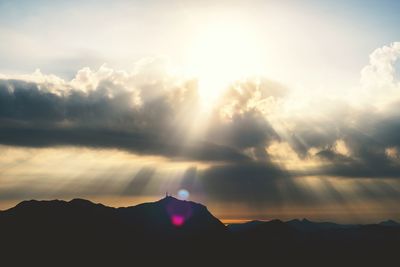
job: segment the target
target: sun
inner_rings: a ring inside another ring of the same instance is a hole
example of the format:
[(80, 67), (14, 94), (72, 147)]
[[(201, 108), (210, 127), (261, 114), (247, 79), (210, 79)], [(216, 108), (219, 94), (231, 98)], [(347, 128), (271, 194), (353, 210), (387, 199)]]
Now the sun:
[(236, 20), (227, 20), (221, 19), (221, 21), (215, 21), (204, 26), (198, 31), (192, 43), (189, 48), (187, 69), (198, 79), (199, 85), (199, 93), (203, 100), (207, 107), (218, 98), (230, 82), (244, 78), (248, 76), (260, 75), (265, 68), (265, 64), (262, 60), (264, 52), (259, 36), (253, 27), (244, 21)]

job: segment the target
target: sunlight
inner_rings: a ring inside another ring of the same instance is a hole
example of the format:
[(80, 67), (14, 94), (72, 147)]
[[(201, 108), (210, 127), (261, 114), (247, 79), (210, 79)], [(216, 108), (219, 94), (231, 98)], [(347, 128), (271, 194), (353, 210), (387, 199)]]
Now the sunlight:
[(199, 82), (199, 93), (203, 100), (203, 104), (208, 108), (222, 92), (230, 82), (247, 77), (247, 76), (258, 75), (264, 70), (264, 65), (260, 58), (262, 58), (263, 50), (261, 42), (254, 28), (244, 22), (237, 19), (233, 20), (226, 20), (222, 18), (220, 21), (215, 21), (204, 26), (196, 35), (192, 44), (190, 45), (188, 59), (188, 66), (186, 67), (191, 74), (198, 78)]

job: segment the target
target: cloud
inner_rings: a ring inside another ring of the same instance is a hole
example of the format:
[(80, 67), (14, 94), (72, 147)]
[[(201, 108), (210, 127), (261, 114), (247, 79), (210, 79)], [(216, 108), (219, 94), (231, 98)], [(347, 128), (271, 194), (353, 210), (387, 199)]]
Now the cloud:
[(366, 86), (375, 87), (376, 91), (381, 87), (388, 87), (395, 86), (399, 86), (399, 82), (396, 79), (396, 75), (395, 62), (400, 59), (400, 42), (395, 42), (388, 46), (384, 46), (375, 50), (369, 57), (370, 61), (368, 65), (363, 68), (361, 72), (361, 83)]
[(197, 87), (194, 81), (179, 81), (168, 76), (164, 73), (153, 73), (152, 66), (142, 67), (133, 73), (118, 72), (103, 66), (96, 72), (86, 69), (79, 71), (75, 79), (68, 83), (56, 78), (49, 81), (48, 77), (39, 77), (39, 73), (34, 74), (30, 81), (10, 79), (0, 81), (0, 142), (4, 144), (39, 147), (44, 146), (72, 145), (105, 148), (117, 148), (131, 151), (135, 153), (152, 154), (191, 160), (227, 160), (245, 160), (247, 157), (234, 148), (216, 144), (206, 140), (192, 140), (188, 142), (182, 142), (190, 128), (190, 119), (199, 112), (198, 105)]
[[(326, 95), (301, 94), (278, 83), (257, 77), (233, 82), (218, 99), (209, 117), (203, 118), (196, 80), (184, 79), (168, 72), (168, 66), (164, 61), (145, 59), (138, 62), (132, 72), (112, 70), (103, 64), (96, 72), (86, 68), (79, 70), (74, 79), (68, 82), (51, 75), (45, 75), (38, 71), (31, 75), (7, 77), (0, 81), (0, 142), (4, 144), (35, 147), (58, 146), (85, 146), (99, 148), (116, 148), (138, 154), (159, 155), (172, 159), (225, 162), (227, 174), (232, 168), (232, 162), (236, 162), (240, 168), (246, 169), (250, 166), (261, 173), (271, 172), (275, 176), (326, 176), (359, 178), (400, 177), (400, 163), (396, 153), (400, 148), (400, 140), (397, 134), (400, 128), (399, 98), (396, 93), (400, 88), (395, 72), (395, 63), (399, 56), (399, 42), (378, 49), (371, 54), (369, 64), (361, 71), (361, 83), (348, 94)], [(297, 158), (292, 155), (289, 166), (281, 155), (270, 157), (271, 145), (286, 144), (285, 151), (297, 152)], [(250, 172), (250, 176), (258, 177), (258, 173)]]
[(289, 173), (275, 165), (270, 163), (260, 162), (247, 162), (249, 163), (223, 165), (210, 167), (200, 174), (202, 187), (207, 193), (209, 197), (213, 198), (220, 201), (242, 201), (256, 205), (262, 205), (267, 202), (276, 204), (282, 200), (281, 197), (283, 197), (279, 188), (279, 183), (284, 183), (289, 188), (296, 190), (293, 184)]
[(305, 164), (309, 161), (320, 162), (317, 166), (288, 170), (294, 175), (300, 176), (307, 175), (355, 178), (400, 178), (400, 161), (396, 153), (400, 147), (400, 141), (398, 134), (400, 127), (400, 111), (399, 107), (400, 99), (400, 83), (399, 78), (396, 74), (396, 63), (400, 57), (400, 43), (396, 42), (391, 45), (376, 49), (370, 56), (370, 62), (361, 72), (361, 84), (345, 94), (318, 96), (314, 102), (312, 95), (302, 98), (290, 99), (291, 95), (282, 99), (282, 113), (287, 106), (296, 101), (306, 103), (302, 105), (300, 110), (282, 118), (287, 126), (278, 129), (276, 122), (271, 124), (278, 134), (281, 141), (289, 143), (293, 150), (297, 152), (301, 162)]
[(381, 108), (385, 108), (386, 105), (395, 99), (399, 99), (398, 94), (400, 87), (400, 83), (398, 74), (400, 70), (396, 70), (396, 64), (400, 59), (400, 42), (394, 42), (392, 44), (378, 48), (372, 52), (369, 58), (369, 64), (362, 69), (361, 74), (361, 82), (362, 90), (360, 95), (364, 100), (365, 104), (372, 102), (374, 106)]
[(280, 139), (279, 135), (274, 129), (268, 119), (269, 112), (274, 109), (277, 99), (283, 97), (287, 89), (281, 85), (264, 79), (249, 79), (251, 80), (239, 81), (232, 84), (220, 98), (214, 109), (214, 113), (207, 131), (208, 138), (215, 140), (219, 143), (242, 150), (245, 150), (249, 156), (255, 159), (261, 160), (269, 158), (265, 149), (269, 143)]
[(385, 178), (389, 177), (396, 178), (400, 178), (400, 161), (394, 152), (400, 147), (400, 140), (397, 133), (400, 129), (400, 109), (393, 107), (390, 108), (390, 112), (367, 109), (358, 110), (349, 106), (346, 116), (338, 116), (338, 114), (330, 113), (324, 114), (320, 120), (307, 121), (296, 124), (289, 142), (301, 158), (306, 159), (311, 159), (320, 161), (319, 166), (313, 166), (307, 170), (293, 171), (299, 175), (317, 175), (353, 178)]

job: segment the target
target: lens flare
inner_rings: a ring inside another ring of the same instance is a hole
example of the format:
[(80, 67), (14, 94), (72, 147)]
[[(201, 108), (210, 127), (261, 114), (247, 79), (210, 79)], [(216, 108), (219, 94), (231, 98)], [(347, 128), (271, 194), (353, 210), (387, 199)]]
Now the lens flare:
[(184, 189), (180, 189), (178, 192), (178, 198), (182, 200), (188, 200), (190, 195), (188, 191), (189, 190)]
[(171, 221), (173, 225), (179, 227), (183, 225), (185, 221), (185, 220), (184, 216), (180, 215), (172, 215), (171, 217)]
[(187, 223), (190, 218), (191, 218), (192, 214), (192, 210), (191, 203), (187, 201), (183, 201), (170, 197), (171, 198), (166, 198), (165, 201), (167, 201), (166, 206), (166, 211), (170, 218), (171, 224), (176, 227), (180, 227)]

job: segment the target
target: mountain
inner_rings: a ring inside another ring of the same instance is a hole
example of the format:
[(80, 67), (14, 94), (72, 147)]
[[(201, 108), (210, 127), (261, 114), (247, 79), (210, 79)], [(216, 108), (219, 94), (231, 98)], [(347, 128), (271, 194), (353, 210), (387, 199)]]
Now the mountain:
[(285, 266), (302, 265), (313, 266), (340, 265), (344, 263), (356, 266), (363, 264), (390, 265), (396, 258), (400, 236), (400, 228), (396, 222), (390, 220), (373, 225), (343, 225), (327, 222), (313, 222), (306, 219), (283, 222), (279, 220), (263, 221), (254, 221), (242, 224), (224, 225), (201, 204), (189, 201), (184, 201), (168, 196), (158, 201), (121, 208), (109, 207), (82, 199), (42, 201), (31, 200), (22, 202), (10, 209), (0, 212), (0, 248), (2, 259), (6, 266), (21, 266), (32, 265), (36, 266), (81, 265), (94, 266), (98, 265), (119, 266), (131, 265), (146, 266), (174, 265), (231, 266), (274, 265)]
[(251, 221), (243, 223), (236, 223), (230, 224), (227, 226), (229, 231), (234, 232), (239, 232), (248, 230), (253, 228), (265, 222), (265, 221), (254, 220), (252, 221)]
[(212, 215), (205, 206), (191, 201), (182, 201), (170, 196), (168, 196), (158, 201), (150, 203), (146, 203), (131, 207), (116, 209), (117, 215), (123, 222), (133, 226), (143, 232), (150, 232), (152, 237), (156, 234), (157, 238), (170, 236), (174, 238), (184, 235), (201, 236), (205, 233), (216, 235), (223, 234), (226, 230), (225, 225)]
[[(74, 199), (68, 202), (59, 200), (45, 201), (30, 200), (22, 202), (10, 209), (0, 213), (0, 251), (11, 257), (13, 261), (20, 260), (21, 264), (25, 264), (24, 260), (33, 259), (44, 253), (49, 263), (56, 262), (61, 258), (72, 265), (78, 260), (88, 264), (108, 262), (112, 267), (116, 262), (125, 263), (130, 256), (137, 262), (157, 262), (162, 256), (166, 259), (171, 258), (176, 251), (190, 255), (199, 251), (206, 244), (210, 247), (219, 246), (219, 242), (227, 231), (225, 225), (212, 215), (204, 205), (188, 201), (182, 201), (169, 196), (158, 201), (124, 208), (113, 208), (81, 199)], [(27, 257), (20, 257), (21, 253)]]
[(400, 227), (400, 223), (397, 222), (393, 220), (385, 220), (387, 221), (383, 221), (378, 224), (384, 226), (396, 227)]
[(286, 223), (296, 229), (303, 232), (312, 232), (324, 230), (340, 229), (344, 229), (353, 228), (357, 226), (355, 225), (347, 224), (345, 225), (328, 222), (313, 222), (304, 218), (303, 220), (296, 219), (288, 221)]
[[(295, 219), (285, 222), (287, 225), (299, 231), (304, 232), (311, 232), (323, 230), (336, 229), (341, 229), (352, 228), (357, 227), (357, 225), (345, 224), (345, 225), (328, 222), (313, 222), (304, 218), (305, 219), (299, 220), (300, 219)], [(243, 223), (229, 224), (228, 227), (229, 231), (236, 232), (248, 231), (263, 224), (269, 221), (261, 221), (256, 220)]]
[(272, 221), (267, 221), (257, 225), (247, 231), (241, 232), (246, 239), (250, 239), (256, 242), (262, 242), (266, 240), (271, 241), (276, 245), (278, 243), (285, 243), (286, 246), (288, 241), (293, 241), (295, 238), (297, 233), (291, 226), (280, 220), (270, 220)]
[(25, 229), (35, 227), (50, 229), (56, 225), (68, 228), (80, 227), (83, 228), (87, 227), (92, 230), (98, 227), (125, 228), (128, 232), (132, 232), (154, 236), (166, 235), (169, 233), (178, 234), (199, 235), (206, 231), (206, 232), (214, 234), (222, 233), (226, 231), (225, 225), (212, 215), (205, 206), (191, 201), (182, 201), (170, 196), (168, 196), (158, 201), (140, 204), (136, 206), (117, 208), (108, 207), (101, 204), (96, 204), (87, 200), (79, 199), (74, 199), (68, 202), (59, 200), (47, 201), (35, 201), (37, 200), (24, 201), (12, 208), (3, 212), (0, 223), (13, 227), (19, 226)]

